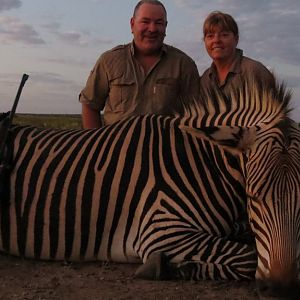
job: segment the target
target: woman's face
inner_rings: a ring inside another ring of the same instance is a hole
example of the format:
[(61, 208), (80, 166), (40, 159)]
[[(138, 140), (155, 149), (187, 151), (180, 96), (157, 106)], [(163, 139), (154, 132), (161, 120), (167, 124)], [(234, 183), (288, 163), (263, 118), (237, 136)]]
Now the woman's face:
[(205, 46), (208, 54), (214, 61), (221, 61), (223, 62), (230, 61), (232, 57), (234, 57), (237, 44), (238, 44), (238, 36), (235, 36), (233, 32), (224, 30), (218, 26), (215, 26), (212, 31), (207, 33), (204, 37)]

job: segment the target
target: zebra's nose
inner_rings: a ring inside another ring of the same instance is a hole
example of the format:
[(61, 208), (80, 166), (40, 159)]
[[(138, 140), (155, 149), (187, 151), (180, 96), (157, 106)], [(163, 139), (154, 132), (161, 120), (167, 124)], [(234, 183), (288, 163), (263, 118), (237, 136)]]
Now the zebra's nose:
[(299, 300), (300, 294), (300, 283), (298, 282), (289, 282), (291, 283), (283, 282), (285, 283), (275, 281), (267, 280), (259, 280), (258, 282), (257, 280), (257, 285), (259, 297), (260, 300), (267, 299), (286, 300)]

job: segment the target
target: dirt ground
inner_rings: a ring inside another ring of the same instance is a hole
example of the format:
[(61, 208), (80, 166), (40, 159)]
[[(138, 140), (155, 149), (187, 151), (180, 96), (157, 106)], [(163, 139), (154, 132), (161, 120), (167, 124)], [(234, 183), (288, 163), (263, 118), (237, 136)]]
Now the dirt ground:
[(165, 281), (150, 281), (135, 279), (133, 275), (137, 267), (136, 265), (101, 263), (102, 262), (90, 263), (70, 264), (55, 262), (46, 262), (26, 260), (4, 255), (0, 255), (0, 299), (15, 300), (47, 300), (66, 299), (70, 300), (119, 299), (157, 299), (171, 300), (176, 299), (180, 300), (186, 299), (190, 300), (194, 299), (235, 300), (257, 300), (258, 297), (254, 282), (205, 281), (197, 282)]

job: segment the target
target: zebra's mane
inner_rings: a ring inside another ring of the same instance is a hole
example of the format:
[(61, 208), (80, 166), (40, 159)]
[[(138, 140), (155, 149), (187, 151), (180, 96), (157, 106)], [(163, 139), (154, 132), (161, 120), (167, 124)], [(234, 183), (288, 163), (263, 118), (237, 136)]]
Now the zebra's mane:
[(280, 120), (288, 117), (291, 110), (290, 106), (290, 102), (292, 94), (291, 90), (287, 89), (285, 83), (276, 83), (275, 87), (271, 89), (265, 88), (253, 78), (247, 78), (241, 82), (240, 87), (232, 89), (227, 97), (214, 89), (209, 90), (205, 92), (201, 91), (199, 98), (187, 98), (183, 100), (183, 105), (181, 117), (185, 119), (185, 123), (190, 125), (199, 127), (204, 126), (228, 125), (245, 126), (251, 126), (263, 123), (267, 124), (274, 123), (278, 123)]

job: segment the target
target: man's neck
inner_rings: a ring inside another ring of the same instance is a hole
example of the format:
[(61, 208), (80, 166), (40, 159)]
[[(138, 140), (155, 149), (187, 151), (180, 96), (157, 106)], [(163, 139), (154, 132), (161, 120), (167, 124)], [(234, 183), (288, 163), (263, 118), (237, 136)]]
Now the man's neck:
[(147, 53), (148, 52), (141, 51), (135, 48), (134, 55), (136, 59), (143, 68), (146, 75), (152, 67), (157, 63), (161, 56), (162, 51), (160, 50), (159, 50), (155, 52), (151, 52)]

